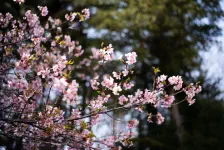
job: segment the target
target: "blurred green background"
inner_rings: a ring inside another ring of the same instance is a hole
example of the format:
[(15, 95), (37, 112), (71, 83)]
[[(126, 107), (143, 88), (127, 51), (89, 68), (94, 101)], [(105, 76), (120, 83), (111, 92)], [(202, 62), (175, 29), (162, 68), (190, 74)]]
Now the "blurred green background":
[[(199, 54), (204, 51), (211, 51), (211, 45), (218, 44), (217, 37), (223, 36), (221, 30), (217, 24), (222, 19), (224, 14), (220, 4), (224, 2), (220, 0), (38, 0), (27, 0), (23, 5), (19, 5), (10, 0), (1, 0), (0, 10), (1, 14), (9, 11), (15, 16), (19, 16), (29, 9), (37, 12), (37, 5), (47, 5), (51, 16), (63, 18), (68, 11), (79, 11), (85, 8), (89, 8), (91, 12), (91, 17), (87, 22), (74, 24), (71, 30), (67, 30), (73, 39), (79, 40), (82, 46), (86, 49), (93, 47), (100, 47), (102, 42), (107, 44), (112, 43), (116, 51), (124, 52), (133, 51), (137, 52), (139, 61), (135, 67), (135, 72), (136, 88), (151, 88), (153, 80), (152, 66), (159, 67), (162, 73), (169, 75), (182, 75), (185, 82), (189, 83), (192, 82), (200, 81), (203, 87), (202, 93), (198, 96), (195, 104), (189, 107), (187, 103), (183, 103), (175, 106), (167, 111), (163, 112), (167, 118), (164, 124), (160, 126), (147, 123), (146, 118), (138, 114), (132, 114), (140, 119), (138, 130), (139, 135), (134, 140), (134, 146), (130, 148), (124, 148), (122, 149), (145, 150), (224, 150), (224, 111), (223, 98), (220, 96), (221, 92), (218, 79), (212, 81), (207, 76), (207, 71), (201, 68), (203, 57)], [(157, 111), (147, 105), (147, 111)], [(6, 144), (6, 141), (0, 140), (0, 145)]]

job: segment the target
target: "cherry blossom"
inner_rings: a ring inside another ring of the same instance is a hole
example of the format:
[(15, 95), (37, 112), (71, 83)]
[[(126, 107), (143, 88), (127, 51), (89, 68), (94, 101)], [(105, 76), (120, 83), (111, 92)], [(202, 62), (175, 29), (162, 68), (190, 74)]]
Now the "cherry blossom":
[(70, 14), (66, 14), (65, 17), (66, 20), (72, 22), (73, 22), (75, 18), (77, 15), (77, 13), (73, 12), (74, 13), (70, 12)]
[(182, 88), (183, 80), (182, 82), (182, 77), (180, 76), (171, 76), (173, 77), (169, 77), (168, 80), (171, 85), (175, 85), (174, 88), (176, 90), (180, 90)]
[(121, 86), (120, 86), (116, 84), (115, 84), (112, 90), (114, 95), (119, 95), (119, 93), (117, 93), (122, 91)]
[(25, 14), (26, 18), (28, 22), (28, 25), (31, 27), (35, 26), (35, 24), (36, 26), (39, 20), (39, 18), (36, 14), (32, 14), (31, 11), (32, 10), (28, 10)]
[(61, 79), (57, 78), (54, 78), (53, 82), (54, 84), (52, 85), (60, 91), (58, 92), (63, 92), (66, 88), (68, 84), (68, 83), (64, 77), (60, 78)]
[(111, 89), (114, 83), (114, 79), (110, 76), (105, 76), (103, 82), (102, 80), (101, 85), (105, 87), (110, 89), (110, 87)]
[(157, 99), (157, 96), (155, 92), (152, 92), (147, 89), (145, 89), (144, 94), (144, 102), (146, 103), (150, 103), (155, 104)]
[(45, 70), (42, 70), (38, 72), (37, 71), (37, 75), (42, 76), (42, 78), (45, 78), (49, 75), (50, 71), (47, 67)]
[(171, 96), (166, 95), (162, 101), (163, 102), (161, 102), (163, 106), (167, 108), (172, 106), (170, 105), (174, 102), (175, 98), (175, 97), (171, 95)]
[(196, 87), (192, 82), (189, 86), (184, 89), (185, 94), (186, 92), (187, 97), (188, 98), (186, 98), (190, 106), (191, 105), (195, 103), (195, 99), (193, 99), (194, 96), (200, 92), (201, 92), (202, 89), (200, 85), (196, 85)]
[[(155, 118), (158, 125), (162, 124), (165, 119), (159, 111), (155, 114), (145, 111), (145, 104), (150, 105), (158, 110), (165, 109), (180, 102), (176, 99), (176, 95), (183, 92), (186, 96), (183, 101), (187, 101), (191, 106), (195, 101), (195, 97), (202, 89), (200, 85), (192, 83), (188, 85), (183, 84), (182, 76), (175, 76), (169, 77), (166, 75), (155, 76), (155, 86), (151, 89), (139, 89), (135, 90), (133, 83), (137, 83), (128, 74), (134, 74), (133, 64), (137, 63), (137, 55), (135, 51), (124, 54), (125, 58), (120, 58), (120, 62), (115, 56), (112, 44), (95, 48), (85, 49), (80, 45), (78, 40), (74, 40), (70, 35), (64, 33), (62, 26), (64, 24), (70, 26), (72, 22), (79, 21), (84, 21), (90, 17), (89, 9), (84, 9), (80, 12), (68, 12), (63, 19), (55, 18), (49, 16), (46, 22), (42, 23), (40, 20), (41, 16), (48, 16), (48, 10), (46, 6), (37, 6), (41, 13), (38, 15), (28, 9), (22, 17), (16, 18), (9, 13), (4, 14), (0, 13), (0, 27), (4, 28), (0, 34), (0, 45), (2, 49), (1, 53), (4, 58), (0, 64), (0, 68), (2, 84), (1, 88), (0, 111), (2, 115), (0, 118), (1, 135), (22, 139), (24, 149), (37, 149), (45, 145), (55, 146), (56, 148), (68, 147), (68, 149), (113, 149), (117, 148), (114, 142), (119, 142), (128, 147), (132, 145), (131, 139), (136, 136), (131, 130), (138, 126), (138, 120), (132, 119), (125, 121), (125, 130), (121, 129), (114, 134), (109, 133), (103, 137), (98, 137), (96, 132), (92, 129), (108, 122), (107, 117), (114, 121), (118, 121), (111, 113), (122, 110), (125, 116), (129, 114), (129, 110), (138, 111), (144, 114), (148, 114), (147, 122), (152, 123)], [(106, 65), (112, 61), (115, 61), (120, 64), (115, 68), (118, 70), (106, 70)], [(20, 4), (25, 0), (13, 0)], [(17, 57), (13, 51), (19, 52)], [(167, 88), (171, 89), (168, 93)]]
[(165, 75), (160, 75), (157, 79), (157, 88), (161, 88), (164, 87), (164, 86), (166, 83), (167, 76)]
[(129, 71), (126, 69), (122, 71), (124, 77), (126, 77), (128, 75)]
[(26, 1), (24, 0), (12, 0), (20, 4), (24, 3)]
[(125, 89), (126, 90), (131, 89), (134, 85), (134, 84), (126, 82), (125, 83), (124, 81), (123, 86)]
[(30, 54), (26, 53), (23, 53), (22, 56), (21, 60), (15, 63), (15, 67), (16, 65), (15, 69), (18, 70), (20, 70), (26, 72), (28, 72), (30, 69), (30, 62), (31, 64), (30, 58)]
[(126, 63), (130, 65), (134, 64), (135, 62), (136, 64), (136, 59), (137, 55), (136, 52), (131, 52), (124, 55), (128, 58), (127, 59)]
[(112, 72), (114, 79), (115, 77), (118, 81), (119, 80), (121, 79), (120, 75), (121, 76), (120, 74), (116, 72)]
[(158, 112), (156, 116), (157, 118), (157, 124), (159, 124), (159, 125), (163, 123), (164, 122), (164, 118), (161, 113)]
[(87, 20), (90, 16), (90, 14), (89, 9), (86, 8), (82, 10), (82, 14), (83, 14), (85, 20)]
[(69, 104), (77, 105), (79, 101), (78, 100), (78, 90), (79, 84), (75, 81), (77, 80), (73, 80), (72, 82), (68, 87), (68, 89), (64, 92), (64, 96), (63, 100), (67, 102)]
[(99, 76), (97, 75), (92, 79), (90, 80), (91, 84), (91, 86), (93, 89), (94, 90), (98, 90), (99, 88), (97, 87), (101, 84), (98, 82)]
[(38, 8), (41, 12), (42, 17), (43, 16), (47, 16), (48, 12), (48, 8), (45, 6), (38, 6)]
[(119, 98), (119, 104), (122, 105), (123, 105), (128, 102), (128, 98), (127, 98), (123, 95), (122, 94)]

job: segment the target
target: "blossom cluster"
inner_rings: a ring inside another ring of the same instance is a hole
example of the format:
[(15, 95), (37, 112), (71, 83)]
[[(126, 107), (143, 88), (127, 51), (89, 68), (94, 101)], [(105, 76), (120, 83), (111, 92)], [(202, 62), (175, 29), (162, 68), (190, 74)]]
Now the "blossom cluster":
[(13, 0), (16, 2), (20, 4), (24, 3), (26, 1), (24, 0)]
[[(121, 129), (115, 134), (104, 137), (99, 137), (92, 131), (92, 127), (100, 124), (105, 120), (105, 116), (109, 116), (114, 119), (109, 113), (122, 110), (128, 114), (127, 108), (134, 108), (135, 111), (147, 114), (148, 122), (153, 123), (162, 124), (165, 119), (159, 111), (155, 114), (144, 112), (144, 105), (150, 105), (156, 108), (167, 108), (175, 104), (175, 95), (182, 92), (186, 94), (186, 100), (191, 106), (195, 101), (194, 97), (201, 91), (201, 86), (193, 83), (187, 86), (183, 86), (182, 76), (171, 76), (161, 75), (155, 78), (155, 88), (134, 91), (134, 82), (130, 78), (133, 73), (133, 65), (137, 63), (137, 52), (130, 52), (118, 59), (114, 56), (114, 49), (111, 43), (104, 47), (88, 49), (84, 50), (78, 41), (72, 40), (71, 35), (64, 35), (61, 25), (65, 23), (71, 24), (76, 18), (80, 21), (84, 21), (90, 17), (89, 9), (84, 9), (80, 12), (70, 12), (66, 14), (64, 20), (56, 18), (49, 17), (43, 26), (40, 22), (40, 17), (48, 17), (48, 11), (47, 6), (37, 6), (40, 11), (40, 16), (28, 9), (22, 19), (16, 19), (9, 13), (4, 15), (0, 13), (0, 27), (8, 29), (0, 33), (0, 42), (1, 52), (4, 58), (0, 63), (0, 80), (5, 81), (1, 87), (0, 112), (2, 114), (0, 118), (0, 135), (8, 135), (9, 137), (22, 138), (23, 140), (24, 149), (37, 149), (41, 146), (48, 145), (59, 147), (67, 146), (71, 149), (92, 148), (97, 149), (101, 149), (105, 148), (110, 149), (115, 148), (115, 142), (119, 141), (125, 146), (129, 146), (133, 143), (129, 140), (136, 135), (132, 131), (138, 124), (138, 120), (134, 119), (125, 121), (126, 126), (125, 131)], [(119, 69), (105, 73), (105, 67), (112, 61), (120, 62)], [(168, 87), (173, 89), (173, 93), (166, 92)], [(23, 3), (23, 0), (15, 0), (19, 3)]]

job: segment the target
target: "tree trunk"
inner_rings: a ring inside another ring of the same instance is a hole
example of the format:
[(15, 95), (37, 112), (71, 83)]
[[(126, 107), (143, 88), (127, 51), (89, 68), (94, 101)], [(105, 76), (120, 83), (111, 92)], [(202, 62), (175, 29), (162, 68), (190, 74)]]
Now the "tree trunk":
[(172, 106), (171, 112), (174, 120), (176, 124), (177, 129), (176, 132), (177, 135), (180, 142), (181, 149), (182, 149), (183, 143), (183, 136), (185, 131), (184, 129), (183, 122), (183, 118), (180, 113), (179, 110), (179, 109), (178, 105), (173, 105), (175, 106)]

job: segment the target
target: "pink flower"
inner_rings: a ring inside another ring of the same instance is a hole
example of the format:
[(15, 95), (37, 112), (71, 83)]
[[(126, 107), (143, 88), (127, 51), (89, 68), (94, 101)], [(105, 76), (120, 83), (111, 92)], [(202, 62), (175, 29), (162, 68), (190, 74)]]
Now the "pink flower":
[(122, 72), (124, 77), (128, 75), (129, 71), (126, 69), (123, 71)]
[(28, 89), (28, 83), (26, 79), (22, 78), (23, 79), (17, 79), (9, 81), (8, 82), (8, 86), (14, 89), (18, 89), (22, 91), (24, 91)]
[(200, 86), (198, 86), (195, 91), (196, 94), (200, 93), (202, 91), (202, 87)]
[(90, 13), (89, 9), (86, 9), (86, 8), (82, 10), (82, 14), (85, 20), (88, 20), (86, 19), (90, 18)]
[(128, 128), (133, 128), (137, 126), (139, 122), (135, 119), (131, 120), (129, 120), (128, 123)]
[(140, 99), (141, 102), (142, 100), (142, 96), (143, 98), (144, 92), (142, 90), (138, 89), (135, 93), (135, 97), (139, 99)]
[(74, 13), (70, 12), (70, 15), (66, 14), (65, 17), (66, 20), (72, 22), (75, 18), (77, 15), (77, 13)]
[(131, 52), (124, 55), (128, 58), (127, 59), (126, 63), (130, 65), (134, 64), (135, 62), (136, 64), (136, 59), (137, 55), (136, 52)]
[(120, 106), (121, 105), (124, 105), (127, 101), (128, 103), (128, 98), (127, 98), (123, 95), (118, 98)]
[(112, 54), (114, 53), (114, 49), (112, 48), (112, 44), (107, 45), (109, 46), (102, 48), (104, 49), (100, 49), (99, 54), (100, 52), (101, 57), (104, 58), (105, 61), (111, 61), (112, 59)]
[(84, 129), (81, 134), (82, 137), (85, 142), (86, 145), (84, 146), (88, 146), (86, 147), (91, 146), (91, 141), (90, 136), (89, 136), (91, 132), (89, 130), (85, 129)]
[(90, 81), (92, 89), (97, 90), (99, 85), (101, 84), (97, 81), (99, 77), (98, 75), (96, 76), (92, 79)]
[(42, 70), (38, 72), (37, 71), (37, 75), (42, 76), (42, 78), (45, 78), (49, 75), (50, 71), (47, 67), (45, 70)]
[(195, 103), (195, 99), (187, 98), (187, 102), (189, 103), (189, 106)]
[(173, 77), (169, 77), (168, 80), (171, 85), (175, 85), (174, 88), (176, 90), (180, 90), (182, 88), (183, 80), (182, 82), (182, 77), (180, 76), (171, 76)]
[(113, 49), (112, 44), (110, 44), (104, 49), (108, 52), (107, 53), (111, 54), (114, 53), (114, 47)]
[(64, 92), (64, 96), (63, 100), (67, 102), (69, 104), (77, 105), (79, 101), (78, 100), (78, 90), (79, 84), (75, 81), (77, 80), (73, 80), (72, 82), (68, 87), (68, 89)]
[(103, 140), (102, 143), (109, 146), (110, 147), (114, 147), (114, 143), (116, 142), (116, 137), (114, 136), (109, 136)]
[(148, 103), (155, 104), (157, 99), (155, 92), (150, 92), (149, 90), (145, 89), (144, 94), (144, 103)]
[(60, 91), (58, 92), (63, 92), (67, 86), (68, 84), (65, 78), (64, 77), (60, 78), (60, 79), (55, 77), (54, 80), (53, 84), (54, 82), (53, 86), (58, 90)]
[(47, 16), (48, 12), (48, 8), (46, 6), (42, 7), (43, 6), (38, 6), (38, 8), (41, 12), (42, 17), (43, 16)]
[(25, 0), (12, 0), (20, 4), (25, 2)]
[(167, 108), (171, 106), (171, 105), (175, 99), (175, 97), (174, 96), (170, 96), (166, 95), (164, 100), (163, 101), (163, 106)]
[(39, 20), (38, 16), (36, 14), (32, 14), (31, 11), (32, 10), (28, 10), (25, 14), (26, 18), (28, 22), (28, 25), (32, 27), (36, 25), (36, 24)]
[(72, 118), (80, 118), (81, 116), (81, 112), (77, 109), (72, 109), (72, 116), (71, 114)]
[(161, 75), (157, 78), (159, 82), (162, 82), (166, 80), (167, 78), (167, 76), (165, 75)]
[(21, 57), (20, 61), (16, 62), (15, 65), (16, 70), (25, 71), (23, 72), (28, 72), (29, 71), (31, 66), (29, 62), (30, 62), (29, 59), (30, 61), (29, 57), (30, 59), (30, 54), (28, 53), (23, 53), (22, 55), (22, 59)]
[(161, 88), (164, 87), (164, 82), (166, 81), (167, 77), (166, 75), (160, 75), (157, 79), (157, 88)]
[(59, 76), (57, 75), (61, 74), (61, 69), (59, 68), (59, 64), (58, 66), (57, 64), (52, 67), (52, 68), (55, 76)]
[(126, 82), (125, 83), (124, 81), (123, 86), (125, 89), (126, 90), (131, 89), (134, 85), (134, 84)]
[(116, 72), (112, 72), (114, 78), (117, 78), (115, 79), (120, 80), (121, 79), (120, 74)]
[[(39, 27), (35, 27), (33, 31), (34, 34), (32, 34), (36, 37), (39, 37), (43, 35), (44, 33), (44, 28), (37, 26)], [(35, 39), (34, 37), (33, 41), (36, 41), (36, 43), (40, 42), (36, 40), (39, 38)]]
[(189, 105), (191, 105), (195, 103), (195, 99), (193, 99), (194, 96), (200, 92), (201, 92), (202, 89), (201, 86), (196, 85), (196, 88), (192, 82), (189, 86), (184, 89), (185, 94), (187, 95), (186, 100), (188, 101)]
[(90, 101), (91, 108), (94, 110), (96, 109), (100, 109), (104, 108), (103, 105), (105, 103), (109, 100), (110, 96), (111, 95), (106, 95), (105, 97), (99, 96), (95, 99)]
[(100, 59), (101, 58), (101, 54), (99, 50), (100, 49), (92, 48), (91, 47), (92, 56), (90, 56), (90, 59)]
[(114, 83), (114, 79), (112, 77), (108, 76), (107, 76), (105, 77), (104, 78), (104, 79), (101, 83), (101, 85), (110, 89), (113, 85)]
[(161, 113), (158, 112), (157, 115), (157, 124), (159, 124), (159, 125), (163, 123), (164, 122), (164, 118)]
[(66, 66), (67, 61), (66, 56), (61, 56), (60, 60), (58, 62), (58, 66), (60, 70), (62, 70), (67, 67)]
[(115, 84), (112, 90), (114, 95), (119, 95), (118, 91), (119, 92), (123, 91), (122, 90), (120, 86), (116, 84)]

